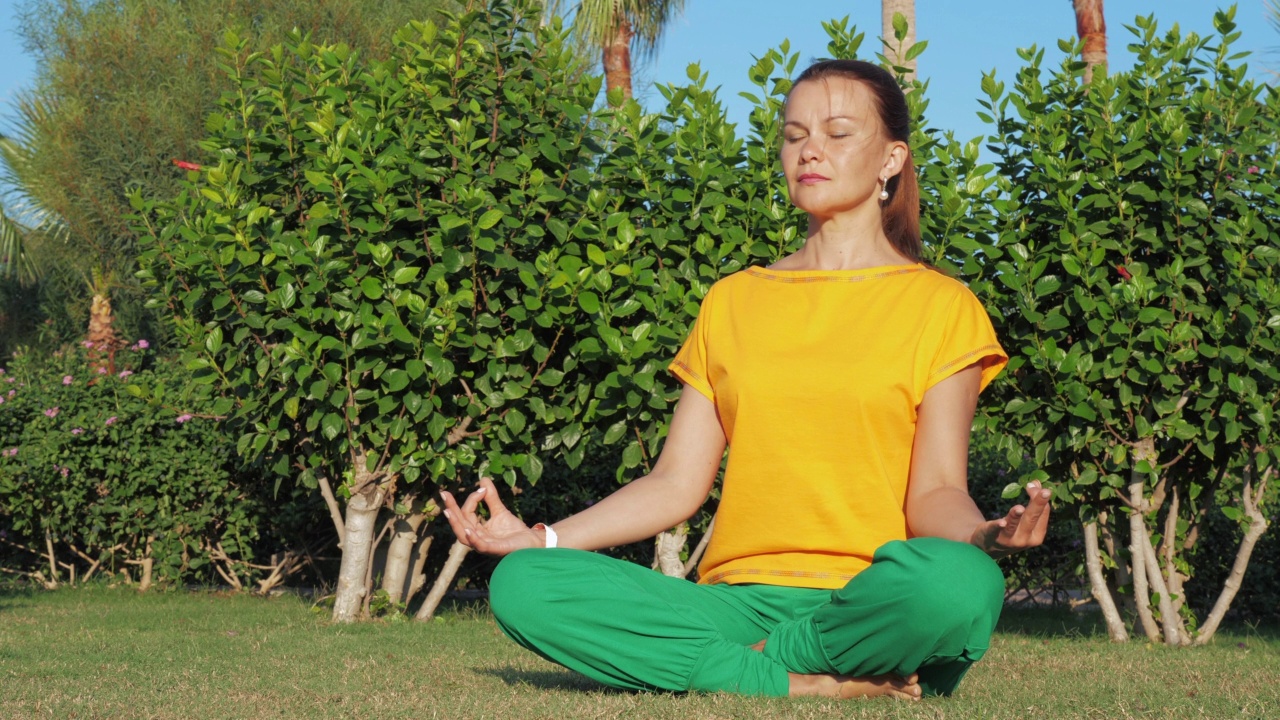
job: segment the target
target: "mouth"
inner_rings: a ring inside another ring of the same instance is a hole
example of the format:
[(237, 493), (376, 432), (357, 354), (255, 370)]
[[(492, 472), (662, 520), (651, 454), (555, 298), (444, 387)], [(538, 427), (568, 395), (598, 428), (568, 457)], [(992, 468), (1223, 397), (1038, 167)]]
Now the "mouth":
[(812, 184), (829, 180), (827, 177), (814, 173), (801, 174), (797, 179), (797, 181), (802, 184)]

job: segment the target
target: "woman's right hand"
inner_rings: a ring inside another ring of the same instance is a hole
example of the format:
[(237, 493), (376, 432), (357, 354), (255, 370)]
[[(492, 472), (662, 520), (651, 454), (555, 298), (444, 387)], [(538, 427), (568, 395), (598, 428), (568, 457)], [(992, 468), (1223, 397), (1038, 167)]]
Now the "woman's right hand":
[[(500, 556), (525, 548), (545, 547), (545, 535), (528, 527), (502, 504), (491, 478), (481, 478), (478, 489), (469, 495), (462, 506), (458, 505), (450, 492), (440, 491), (445, 507), (444, 514), (457, 538), (465, 545), (482, 553)], [(478, 516), (476, 510), (483, 501), (489, 510), (489, 518), (485, 521)]]

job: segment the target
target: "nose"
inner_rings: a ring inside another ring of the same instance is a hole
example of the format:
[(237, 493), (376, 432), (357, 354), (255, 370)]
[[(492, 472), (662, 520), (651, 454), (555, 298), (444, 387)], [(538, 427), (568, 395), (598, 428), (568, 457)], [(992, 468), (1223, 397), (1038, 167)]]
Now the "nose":
[(822, 156), (823, 148), (819, 141), (813, 135), (809, 135), (803, 142), (800, 149), (800, 161), (804, 163), (819, 160)]

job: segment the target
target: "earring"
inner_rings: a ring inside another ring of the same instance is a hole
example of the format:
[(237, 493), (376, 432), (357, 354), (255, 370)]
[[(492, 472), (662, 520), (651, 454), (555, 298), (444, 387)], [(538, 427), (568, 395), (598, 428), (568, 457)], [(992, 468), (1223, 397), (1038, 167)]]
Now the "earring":
[(881, 190), (879, 194), (879, 198), (881, 202), (887, 201), (889, 198), (889, 193), (886, 186), (887, 182), (886, 178), (880, 178)]

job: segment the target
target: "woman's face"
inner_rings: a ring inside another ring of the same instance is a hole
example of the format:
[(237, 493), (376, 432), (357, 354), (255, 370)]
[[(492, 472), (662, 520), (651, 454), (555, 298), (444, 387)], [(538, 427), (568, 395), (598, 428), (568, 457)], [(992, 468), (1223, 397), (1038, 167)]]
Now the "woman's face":
[(806, 81), (792, 87), (785, 109), (781, 159), (792, 203), (817, 218), (828, 218), (862, 207), (879, 207), (880, 177), (891, 178), (901, 169), (906, 152), (906, 144), (888, 139), (879, 117), (872, 92), (863, 82), (837, 77)]

